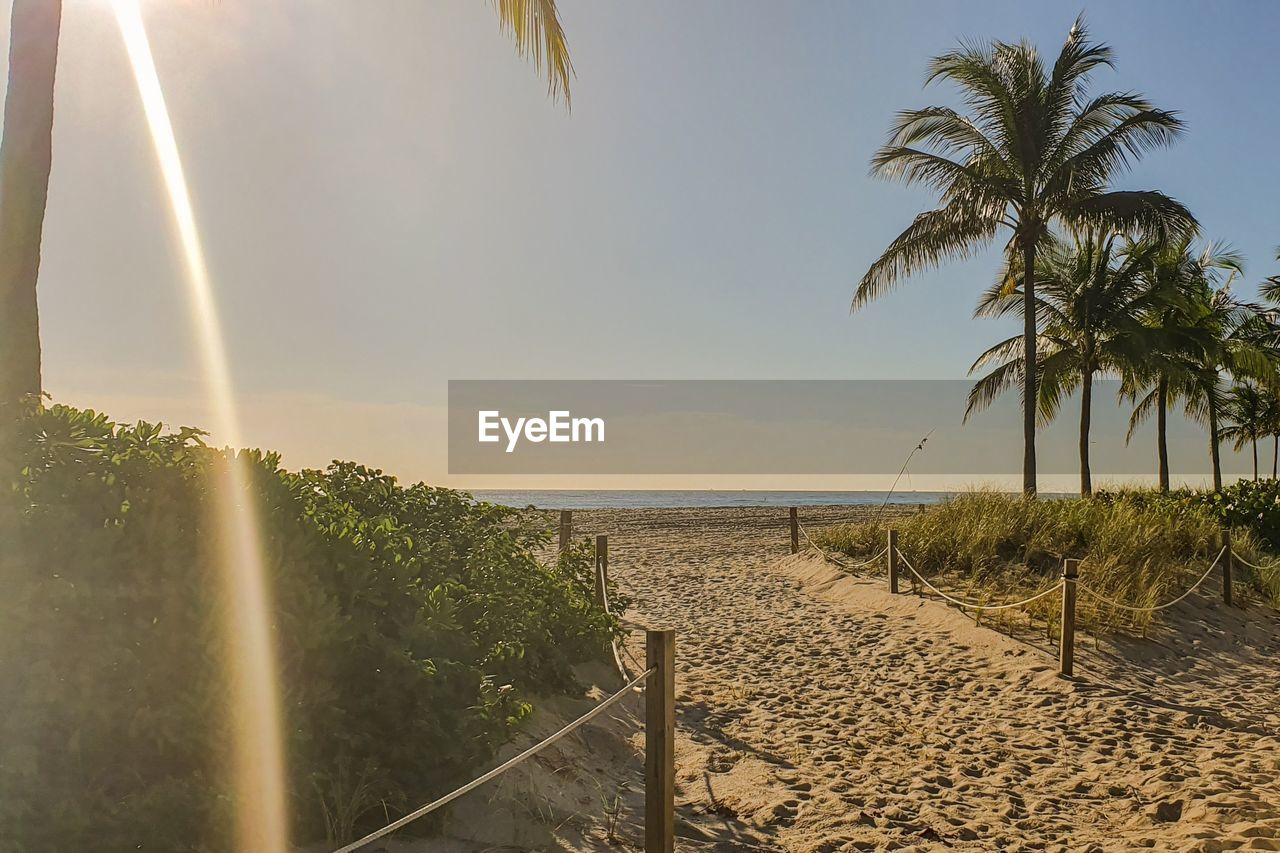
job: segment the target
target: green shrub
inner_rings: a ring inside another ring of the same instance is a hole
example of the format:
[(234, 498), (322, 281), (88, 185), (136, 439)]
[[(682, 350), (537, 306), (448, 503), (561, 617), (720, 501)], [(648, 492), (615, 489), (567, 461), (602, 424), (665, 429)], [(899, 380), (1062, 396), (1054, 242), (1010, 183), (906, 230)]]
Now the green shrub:
[[(230, 746), (217, 542), (209, 510), (225, 453), (207, 448), (196, 429), (165, 433), (158, 425), (119, 426), (100, 414), (58, 406), (30, 411), (0, 455), (0, 586), (0, 673), (6, 701), (0, 724), (0, 850), (228, 850), (233, 793), (226, 784)], [(392, 478), (352, 463), (335, 463), (325, 471), (284, 472), (276, 455), (247, 452), (239, 457), (249, 467), (270, 590), (286, 742), (289, 799), (295, 840), (340, 840), (427, 799), (472, 776), (529, 712), (532, 692), (573, 689), (572, 664), (605, 654), (616, 623), (593, 607), (590, 556), (577, 549), (551, 567), (536, 560), (549, 538), (537, 515), (476, 502), (463, 493), (417, 485), (403, 488)]]
[(1242, 480), (1226, 487), (1217, 493), (1198, 493), (1193, 498), (1221, 521), (1235, 527), (1247, 529), (1272, 550), (1280, 550), (1280, 482), (1275, 480), (1253, 481)]
[[(939, 575), (972, 600), (999, 601), (1037, 591), (1056, 583), (1064, 557), (1082, 558), (1081, 581), (1110, 599), (1132, 607), (1150, 607), (1178, 596), (1208, 568), (1220, 548), (1220, 523), (1202, 497), (1191, 493), (1117, 492), (1086, 499), (1035, 499), (979, 490), (952, 498), (914, 515), (883, 524), (875, 522), (834, 527), (819, 532), (819, 542), (864, 560), (882, 549), (888, 525), (899, 530), (900, 549), (924, 576)], [(1107, 631), (1125, 625), (1146, 626), (1152, 614), (1131, 614), (1082, 594), (1077, 615), (1084, 626)], [(1269, 563), (1251, 532), (1242, 529), (1232, 539), (1237, 552), (1252, 562)], [(1267, 577), (1245, 572), (1244, 582), (1274, 600), (1278, 592)], [(1050, 595), (1030, 607), (1032, 613), (1054, 620), (1058, 601)]]

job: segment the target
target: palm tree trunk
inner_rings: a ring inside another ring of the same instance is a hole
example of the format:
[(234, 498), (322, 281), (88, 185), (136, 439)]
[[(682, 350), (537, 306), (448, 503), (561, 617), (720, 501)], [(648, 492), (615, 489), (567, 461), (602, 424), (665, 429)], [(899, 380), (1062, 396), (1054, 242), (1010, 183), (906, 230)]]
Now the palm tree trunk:
[(1258, 462), (1257, 441), (1256, 437), (1251, 440), (1252, 448), (1253, 476), (1253, 482), (1258, 482)]
[(3, 139), (0, 143), (0, 405), (14, 402), (42, 390), (38, 311), (36, 290), (44, 214), (51, 166), (54, 86), (62, 0), (14, 0), (11, 17), (8, 89), (5, 102)]
[(1168, 459), (1167, 434), (1168, 382), (1167, 376), (1161, 374), (1158, 381), (1157, 394), (1157, 431), (1159, 488), (1161, 492), (1167, 493), (1170, 489), (1170, 477)]
[(1278, 479), (1278, 469), (1280, 469), (1280, 433), (1273, 434), (1273, 459), (1272, 480)]
[(1089, 439), (1091, 420), (1092, 371), (1086, 369), (1083, 373), (1082, 378), (1081, 408), (1079, 446), (1080, 462), (1080, 492), (1082, 496), (1090, 496), (1092, 492), (1089, 453)]
[(1209, 401), (1209, 417), (1212, 467), (1213, 475), (1213, 487), (1215, 492), (1220, 492), (1222, 488), (1222, 482), (1219, 446), (1220, 442), (1215, 397), (1211, 393)]
[(1037, 329), (1034, 290), (1036, 249), (1036, 229), (1030, 228), (1023, 241), (1024, 321), (1024, 443), (1023, 488), (1024, 496), (1035, 497), (1037, 489), (1035, 438), (1037, 402), (1036, 349)]

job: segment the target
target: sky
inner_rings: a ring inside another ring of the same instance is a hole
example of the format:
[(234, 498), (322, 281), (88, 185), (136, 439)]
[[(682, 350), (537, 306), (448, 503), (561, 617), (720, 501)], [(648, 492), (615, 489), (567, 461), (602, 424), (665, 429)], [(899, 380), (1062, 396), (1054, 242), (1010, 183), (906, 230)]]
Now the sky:
[[(965, 39), (1028, 38), (1053, 55), (1082, 8), (1095, 36), (1116, 48), (1117, 69), (1096, 74), (1095, 90), (1138, 90), (1183, 116), (1189, 132), (1174, 148), (1149, 154), (1118, 186), (1162, 189), (1189, 205), (1211, 238), (1228, 240), (1250, 260), (1247, 288), (1277, 271), (1280, 117), (1274, 107), (1280, 72), (1273, 53), (1280, 6), (1270, 3), (862, 2), (784, 4), (746, 0), (632, 3), (560, 0), (576, 73), (571, 112), (547, 97), (545, 79), (516, 54), (489, 4), (456, 0), (144, 0), (143, 11), (186, 170), (218, 302), (248, 443), (281, 449), (292, 466), (358, 457), (408, 479), (474, 486), (536, 485), (448, 478), (444, 462), (443, 411), (447, 379), (961, 378), (980, 351), (1015, 330), (1003, 321), (970, 319), (975, 298), (998, 270), (996, 251), (916, 277), (855, 315), (847, 311), (855, 283), (893, 237), (934, 200), (927, 191), (869, 178), (868, 163), (898, 109), (956, 101), (947, 85), (922, 86), (927, 59)], [(128, 61), (107, 0), (66, 0), (57, 82), (54, 157), (39, 287), (46, 388), (56, 399), (107, 411), (118, 418), (209, 424), (172, 221)]]

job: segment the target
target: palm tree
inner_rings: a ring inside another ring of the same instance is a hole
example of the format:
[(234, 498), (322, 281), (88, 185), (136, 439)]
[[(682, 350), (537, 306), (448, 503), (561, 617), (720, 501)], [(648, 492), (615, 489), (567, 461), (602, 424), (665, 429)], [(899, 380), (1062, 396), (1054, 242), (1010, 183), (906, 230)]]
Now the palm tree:
[(1258, 481), (1258, 441), (1269, 434), (1271, 425), (1268, 420), (1269, 414), (1269, 395), (1253, 383), (1245, 382), (1230, 388), (1223, 403), (1223, 414), (1227, 422), (1220, 431), (1220, 438), (1232, 441), (1234, 450), (1238, 452), (1247, 444), (1251, 444), (1252, 454), (1253, 480)]
[[(1273, 438), (1273, 461), (1271, 479), (1275, 480), (1280, 478), (1280, 386), (1271, 386), (1266, 389), (1268, 434)], [(1280, 302), (1280, 274), (1266, 278), (1259, 289), (1261, 297), (1273, 306)], [(1280, 328), (1280, 312), (1273, 308), (1268, 310), (1268, 318), (1275, 327)], [(1280, 333), (1272, 341), (1273, 346), (1280, 347)], [(1276, 247), (1275, 260), (1280, 261), (1280, 247)]]
[(61, 0), (12, 0), (8, 86), (5, 98), (3, 139), (0, 143), (0, 404), (8, 404), (41, 392), (41, 361), (36, 286), (45, 207), (51, 163), (54, 80), (61, 13)]
[[(932, 60), (926, 82), (946, 78), (959, 86), (969, 114), (938, 106), (900, 112), (887, 143), (872, 159), (874, 174), (928, 186), (940, 193), (942, 206), (918, 215), (871, 266), (858, 285), (851, 308), (857, 310), (913, 272), (966, 256), (993, 241), (1002, 228), (1009, 232), (1006, 254), (1019, 259), (1022, 269), (1035, 270), (1038, 246), (1055, 222), (1078, 227), (1101, 226), (1123, 231), (1182, 231), (1195, 223), (1187, 208), (1158, 191), (1108, 191), (1111, 180), (1148, 149), (1170, 144), (1183, 129), (1176, 114), (1155, 108), (1145, 98), (1128, 92), (1086, 97), (1089, 74), (1098, 67), (1112, 65), (1111, 48), (1090, 42), (1083, 18), (1076, 19), (1052, 68), (1045, 68), (1035, 48), (1027, 42), (961, 46)], [(1028, 496), (1036, 493), (1036, 370), (1023, 371), (1024, 429), (1023, 489)], [(1030, 365), (1037, 358), (1034, 280), (1024, 290), (1023, 359)]]
[[(10, 63), (0, 155), (0, 406), (42, 392), (37, 291), (41, 238), (51, 163), (54, 87), (61, 17), (62, 0), (13, 0), (10, 33)], [(570, 107), (573, 68), (555, 0), (497, 0), (496, 5), (502, 29), (513, 36), (518, 53), (531, 59), (538, 71), (546, 70), (549, 95)]]
[(1213, 324), (1205, 323), (1203, 300), (1216, 288), (1225, 287), (1243, 271), (1243, 259), (1228, 247), (1210, 242), (1197, 251), (1189, 234), (1157, 242), (1150, 253), (1146, 287), (1152, 296), (1151, 307), (1143, 321), (1157, 333), (1154, 348), (1140, 361), (1129, 365), (1123, 376), (1122, 393), (1136, 404), (1129, 421), (1126, 443), (1132, 438), (1138, 427), (1150, 414), (1155, 413), (1159, 488), (1163, 492), (1169, 492), (1170, 480), (1167, 440), (1168, 411), (1174, 400), (1174, 388), (1193, 385), (1194, 371), (1202, 353), (1216, 344), (1218, 332)]
[[(1035, 283), (1038, 326), (1037, 363), (1039, 417), (1046, 422), (1055, 418), (1064, 398), (1079, 388), (1081, 397), (1079, 434), (1080, 492), (1084, 497), (1092, 493), (1089, 447), (1094, 376), (1100, 373), (1118, 374), (1142, 360), (1153, 348), (1154, 332), (1141, 321), (1158, 297), (1145, 287), (1144, 275), (1152, 250), (1148, 244), (1127, 244), (1123, 251), (1116, 251), (1117, 235), (1092, 232), (1074, 237), (1074, 243), (1048, 242), (1038, 256)], [(995, 365), (994, 369), (973, 386), (966, 415), (986, 407), (999, 395), (1020, 382), (1027, 369), (1019, 335), (997, 343), (978, 358), (969, 372)], [(980, 300), (974, 316), (997, 317), (1025, 312), (1025, 276), (1016, 263)]]
[(1219, 492), (1222, 487), (1220, 445), (1223, 435), (1224, 403), (1229, 397), (1223, 381), (1229, 375), (1240, 381), (1252, 380), (1274, 383), (1279, 353), (1274, 346), (1275, 328), (1260, 305), (1240, 301), (1231, 295), (1229, 284), (1218, 290), (1203, 285), (1195, 296), (1190, 317), (1191, 327), (1205, 332), (1211, 342), (1197, 352), (1189, 354), (1176, 382), (1171, 384), (1171, 393), (1184, 401), (1184, 409), (1189, 416), (1208, 425), (1214, 490)]

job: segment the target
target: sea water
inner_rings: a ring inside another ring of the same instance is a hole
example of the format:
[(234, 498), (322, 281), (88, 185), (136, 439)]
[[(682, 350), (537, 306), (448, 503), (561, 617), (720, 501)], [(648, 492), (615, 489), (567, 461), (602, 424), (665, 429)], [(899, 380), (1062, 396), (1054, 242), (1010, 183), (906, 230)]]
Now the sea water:
[(892, 493), (871, 491), (642, 490), (478, 490), (473, 492), (476, 498), (483, 501), (517, 507), (533, 506), (542, 509), (667, 508), (754, 507), (823, 506), (827, 505), (878, 506), (886, 502), (898, 504), (933, 504), (952, 496), (951, 492), (897, 491)]

